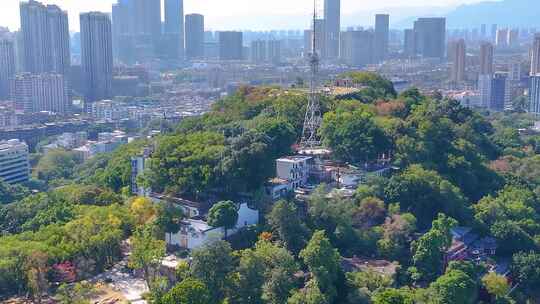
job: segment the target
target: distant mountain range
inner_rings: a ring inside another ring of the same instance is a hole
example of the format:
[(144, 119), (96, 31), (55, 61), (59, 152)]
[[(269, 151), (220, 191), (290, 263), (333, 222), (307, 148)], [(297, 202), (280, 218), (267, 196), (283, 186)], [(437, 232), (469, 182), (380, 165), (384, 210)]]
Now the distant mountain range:
[(438, 17), (443, 16), (447, 17), (447, 27), (452, 28), (478, 27), (482, 24), (487, 24), (489, 29), (491, 24), (497, 24), (501, 26), (534, 27), (540, 27), (540, 0), (503, 0), (501, 1), (491, 0), (470, 4), (462, 5), (455, 7), (439, 7), (432, 9), (426, 13), (426, 10), (418, 10), (416, 14), (410, 10), (404, 11), (407, 16), (393, 18), (392, 28), (408, 28), (412, 27), (414, 20), (420, 17)]
[(502, 1), (489, 1), (466, 5), (462, 5), (458, 7), (453, 11), (447, 14), (447, 26), (451, 28), (479, 26), (481, 24), (497, 24), (505, 26), (540, 26), (540, 0), (504, 0)]

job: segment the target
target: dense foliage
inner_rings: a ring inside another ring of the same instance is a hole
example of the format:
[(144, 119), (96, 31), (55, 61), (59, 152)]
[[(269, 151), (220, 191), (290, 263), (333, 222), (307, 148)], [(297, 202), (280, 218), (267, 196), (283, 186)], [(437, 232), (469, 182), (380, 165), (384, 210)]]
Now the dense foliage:
[[(217, 102), (210, 113), (184, 120), (171, 131), (152, 140), (139, 140), (124, 146), (111, 154), (98, 156), (80, 165), (65, 152), (58, 151), (39, 160), (35, 176), (48, 184), (49, 192), (20, 195), (16, 187), (1, 183), (0, 229), (4, 235), (0, 239), (0, 295), (26, 294), (35, 298), (52, 289), (50, 282), (61, 282), (54, 276), (57, 269), (76, 269), (74, 280), (81, 280), (110, 267), (121, 257), (120, 244), (129, 238), (132, 251), (127, 265), (143, 276), (150, 288), (148, 300), (153, 303), (257, 304), (458, 303), (534, 303), (539, 301), (540, 267), (540, 178), (540, 135), (517, 130), (529, 127), (533, 121), (526, 114), (507, 113), (491, 115), (473, 111), (452, 100), (428, 97), (413, 89), (397, 94), (391, 82), (377, 75), (363, 72), (344, 75), (358, 88), (357, 92), (343, 96), (323, 96), (321, 110), (324, 118), (320, 134), (325, 145), (332, 150), (331, 161), (363, 168), (382, 159), (391, 161), (391, 176), (370, 176), (354, 191), (335, 191), (335, 185), (322, 184), (307, 195), (287, 198), (274, 202), (266, 196), (264, 185), (275, 173), (275, 159), (291, 153), (301, 133), (306, 101), (305, 92), (267, 87), (243, 87), (236, 93)], [(170, 204), (156, 205), (149, 199), (132, 197), (128, 191), (131, 175), (130, 159), (149, 144), (154, 148), (149, 167), (140, 180), (154, 191), (210, 203), (206, 220), (214, 227), (232, 228), (238, 219), (237, 203), (247, 201), (261, 210), (261, 223), (224, 240), (214, 240), (190, 252), (188, 260), (180, 262), (173, 280), (160, 274), (161, 260), (166, 254), (165, 240), (181, 229), (184, 212)], [(496, 254), (471, 253), (461, 261), (454, 261), (448, 251), (457, 249), (454, 228), (472, 232), (480, 239), (497, 241)], [(74, 289), (63, 287), (57, 292), (60, 299), (72, 293)]]

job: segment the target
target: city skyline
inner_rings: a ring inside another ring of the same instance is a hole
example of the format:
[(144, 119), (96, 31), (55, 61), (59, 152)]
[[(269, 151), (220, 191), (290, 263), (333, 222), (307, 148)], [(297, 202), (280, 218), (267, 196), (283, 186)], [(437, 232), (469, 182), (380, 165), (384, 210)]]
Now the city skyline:
[[(253, 1), (243, 0), (230, 0), (225, 4), (215, 0), (185, 0), (185, 14), (198, 13), (204, 15), (207, 28), (217, 30), (247, 29), (251, 28), (255, 30), (286, 29), (302, 28), (309, 26), (309, 18), (313, 0), (299, 0), (292, 3), (285, 0), (278, 0), (267, 3), (261, 1), (256, 6), (250, 5)], [(392, 0), (383, 2), (371, 0), (359, 2), (352, 0), (342, 0), (343, 26), (373, 24), (372, 20), (363, 20), (358, 24), (357, 18), (352, 18), (352, 14), (359, 13), (365, 14), (380, 13), (389, 10), (393, 10), (397, 7), (403, 7), (412, 8), (418, 6), (440, 7), (442, 11), (461, 4), (482, 2), (479, 0), (436, 0), (432, 1), (420, 0)], [(75, 32), (79, 31), (79, 14), (84, 12), (95, 11), (110, 13), (113, 4), (117, 2), (116, 0), (102, 0), (89, 2), (78, 0), (43, 0), (43, 4), (54, 4), (58, 5), (69, 13), (70, 31)], [(19, 9), (19, 0), (4, 0), (0, 6), (0, 14), (1, 26), (6, 26), (13, 30), (20, 28)], [(300, 20), (293, 18), (286, 24), (274, 22), (279, 16), (286, 17), (292, 17), (305, 16), (305, 20)], [(319, 1), (319, 12), (323, 14), (323, 1)], [(269, 22), (264, 22), (265, 17)]]

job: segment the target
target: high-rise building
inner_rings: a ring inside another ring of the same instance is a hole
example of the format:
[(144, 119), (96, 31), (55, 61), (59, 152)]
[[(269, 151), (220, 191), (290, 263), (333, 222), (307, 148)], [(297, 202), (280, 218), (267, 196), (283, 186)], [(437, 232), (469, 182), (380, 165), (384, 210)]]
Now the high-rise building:
[(506, 93), (505, 104), (506, 104), (505, 108), (511, 107), (514, 99), (518, 97), (522, 93), (520, 88), (521, 78), (521, 61), (513, 61), (508, 64), (508, 74), (506, 86)]
[(374, 40), (375, 40), (373, 32), (369, 31), (347, 31), (342, 33), (341, 40), (341, 60), (348, 65), (356, 67), (361, 67), (374, 62), (374, 56), (373, 52), (374, 48)]
[(70, 65), (70, 56), (68, 19), (67, 12), (63, 11), (56, 5), (50, 5), (46, 6), (34, 0), (20, 3), (20, 7), (21, 29), (23, 37), (24, 53), (24, 67), (25, 71), (33, 73), (53, 72), (67, 75)]
[(184, 57), (185, 42), (184, 37), (184, 9), (183, 0), (165, 0), (164, 5), (165, 13), (164, 28), (164, 32), (169, 42), (170, 46), (178, 49), (172, 54), (179, 56), (176, 58), (183, 59)]
[(531, 69), (530, 74), (533, 76), (540, 74), (540, 33), (535, 35), (531, 52)]
[(490, 107), (492, 92), (492, 86), (493, 74), (481, 74), (480, 76), (479, 74), (478, 85), (478, 89), (480, 97), (480, 106), (486, 108)]
[(439, 58), (441, 59), (445, 57), (446, 27), (446, 18), (420, 18), (414, 23), (415, 39), (415, 46), (417, 54), (425, 58)]
[(255, 63), (262, 63), (266, 61), (267, 59), (267, 41), (263, 40), (253, 40), (251, 44), (251, 61)]
[(374, 53), (376, 57), (376, 61), (380, 62), (386, 59), (387, 57), (389, 41), (389, 15), (385, 14), (377, 14), (375, 24), (375, 42)]
[(69, 72), (71, 64), (70, 51), (70, 41), (69, 26), (67, 12), (63, 11), (56, 5), (47, 5), (47, 23), (49, 35), (48, 39), (51, 46), (51, 67), (50, 71), (67, 76)]
[(161, 34), (161, 29), (162, 25), (161, 20), (161, 0), (128, 0), (128, 10), (130, 14), (130, 20), (129, 25), (132, 33), (136, 35), (150, 35), (154, 39), (158, 38)]
[(30, 177), (29, 152), (27, 144), (16, 139), (11, 139), (13, 140), (0, 141), (0, 179), (9, 184), (13, 184), (28, 181)]
[(321, 58), (336, 59), (339, 57), (340, 36), (341, 20), (341, 6), (340, 4), (341, 0), (324, 0), (324, 21), (325, 44), (326, 48), (325, 57)]
[(186, 57), (189, 59), (200, 58), (204, 57), (204, 16), (199, 14), (188, 14), (185, 18), (185, 33), (186, 53)]
[(130, 38), (130, 18), (128, 9), (129, 5), (128, 0), (118, 0), (118, 3), (112, 5), (112, 24), (113, 46), (114, 57), (126, 63), (133, 62), (132, 58), (128, 58), (125, 54), (126, 49), (132, 50), (133, 47), (129, 44)]
[(451, 73), (451, 81), (456, 83), (465, 81), (466, 57), (466, 46), (464, 38), (452, 43), (454, 43), (452, 58), (453, 59)]
[(67, 83), (63, 75), (57, 74), (44, 73), (40, 74), (23, 73), (17, 75), (11, 79), (10, 84), (11, 97), (15, 103), (17, 109), (29, 113), (44, 111), (48, 111), (63, 114), (67, 113), (70, 109), (70, 103)]
[(165, 0), (164, 5), (165, 10), (164, 11), (165, 15), (164, 22), (164, 32), (169, 33), (182, 34), (184, 31), (184, 11), (183, 0)]
[(309, 53), (311, 53), (313, 46), (312, 47), (313, 41), (313, 35), (315, 35), (315, 50), (320, 58), (328, 58), (327, 54), (328, 50), (327, 43), (327, 35), (325, 31), (326, 25), (326, 19), (316, 19), (314, 22), (314, 29), (312, 29), (311, 34), (309, 38)]
[(272, 39), (268, 41), (267, 46), (268, 44), (267, 53), (268, 61), (271, 63), (276, 65), (281, 63), (281, 41)]
[(508, 46), (508, 36), (509, 32), (507, 28), (501, 28), (503, 29), (498, 29), (496, 33), (496, 46), (499, 48), (507, 48)]
[(540, 114), (540, 74), (535, 74), (537, 75), (531, 75), (530, 80), (529, 95), (530, 101), (530, 105), (529, 112), (532, 113), (536, 114)]
[(85, 104), (87, 110), (91, 108), (91, 103), (100, 100), (109, 98), (112, 91), (112, 76), (113, 68), (112, 45), (112, 38), (111, 21), (107, 14), (96, 12), (84, 13), (80, 15), (81, 33), (81, 60), (83, 76), (85, 88), (84, 90)]
[(491, 32), (490, 37), (492, 42), (496, 42), (496, 40), (498, 25), (496, 24), (492, 24), (491, 28)]
[(412, 57), (416, 56), (415, 30), (411, 29), (405, 29), (404, 32), (404, 55), (407, 57)]
[(514, 48), (519, 47), (519, 30), (517, 29), (510, 29), (508, 33), (508, 41), (507, 43), (509, 47)]
[(3, 100), (9, 97), (9, 81), (15, 74), (15, 58), (14, 45), (13, 41), (6, 39), (0, 39), (0, 100)]
[(219, 38), (219, 56), (220, 60), (243, 60), (243, 33), (234, 31), (222, 31), (218, 32)]
[(489, 109), (493, 111), (503, 111), (504, 109), (506, 96), (506, 92), (507, 74), (498, 72), (493, 75), (491, 93), (491, 99)]
[(480, 61), (478, 84), (478, 88), (480, 96), (480, 105), (487, 108), (490, 106), (492, 97), (493, 66), (493, 44), (486, 42), (482, 42), (480, 48), (480, 54), (479, 63)]
[[(178, 48), (174, 41), (178, 42), (178, 38), (169, 36), (162, 38), (161, 6), (161, 0), (118, 0), (117, 4), (113, 5), (112, 16), (112, 22), (114, 27), (113, 34), (115, 53), (120, 61), (127, 63), (133, 63), (136, 61), (144, 62), (154, 58), (162, 53), (178, 53)], [(164, 39), (170, 44), (163, 47)]]
[(493, 52), (494, 52), (492, 44), (487, 42), (482, 42), (480, 48), (480, 59), (479, 57), (480, 65), (479, 74), (482, 75), (493, 74)]
[(485, 24), (481, 24), (480, 34), (480, 38), (482, 39), (486, 39), (487, 35), (487, 25)]

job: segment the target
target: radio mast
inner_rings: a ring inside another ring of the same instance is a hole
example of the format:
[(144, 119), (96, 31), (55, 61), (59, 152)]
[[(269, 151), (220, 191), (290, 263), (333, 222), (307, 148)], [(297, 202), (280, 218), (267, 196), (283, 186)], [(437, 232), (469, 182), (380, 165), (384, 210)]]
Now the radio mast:
[(301, 148), (312, 148), (320, 146), (321, 144), (320, 138), (318, 134), (318, 131), (321, 125), (322, 119), (320, 108), (320, 97), (318, 89), (318, 73), (320, 61), (316, 46), (317, 46), (317, 0), (314, 0), (312, 39), (312, 47), (310, 55), (309, 53), (310, 75), (310, 89), (308, 99), (308, 103), (305, 115), (302, 136), (300, 144)]

